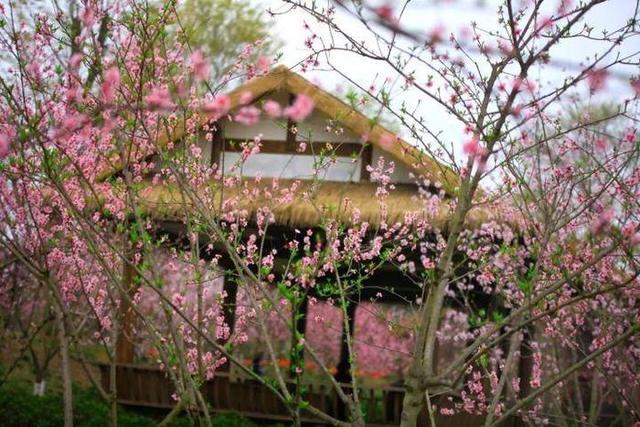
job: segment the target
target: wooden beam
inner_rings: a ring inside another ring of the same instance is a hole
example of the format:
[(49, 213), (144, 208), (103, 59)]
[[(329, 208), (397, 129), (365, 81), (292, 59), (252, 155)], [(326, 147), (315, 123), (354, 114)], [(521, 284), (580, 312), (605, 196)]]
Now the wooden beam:
[(370, 174), (368, 168), (372, 163), (372, 150), (373, 152), (372, 145), (368, 142), (362, 150), (361, 159), (361, 168), (360, 181), (370, 181)]
[[(297, 144), (297, 123), (291, 119), (288, 119), (287, 124), (286, 145), (289, 151), (295, 152)], [(289, 100), (289, 105), (293, 104), (295, 100), (295, 95), (290, 93)]]
[[(291, 144), (287, 141), (269, 140), (262, 140), (261, 153), (278, 154), (307, 155), (317, 155), (324, 153), (327, 155), (335, 155), (341, 157), (350, 157), (359, 155), (363, 149), (361, 144), (357, 143), (342, 143), (315, 141), (311, 143), (307, 143), (305, 149), (298, 151), (298, 147), (295, 143)], [(238, 139), (228, 139), (226, 142), (225, 152), (242, 152), (241, 144), (246, 141)]]

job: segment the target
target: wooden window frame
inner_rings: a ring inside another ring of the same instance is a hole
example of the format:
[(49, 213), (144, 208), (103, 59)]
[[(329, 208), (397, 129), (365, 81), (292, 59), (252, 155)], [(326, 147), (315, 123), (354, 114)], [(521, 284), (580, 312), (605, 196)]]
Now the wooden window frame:
[[(286, 140), (262, 140), (261, 153), (270, 154), (313, 155), (318, 155), (323, 152), (329, 152), (339, 157), (359, 157), (361, 162), (360, 182), (370, 182), (370, 175), (368, 168), (372, 163), (372, 146), (370, 142), (363, 144), (352, 142), (341, 142), (315, 141), (306, 143), (303, 149), (299, 149), (296, 129), (297, 123), (289, 118), (287, 122)], [(212, 141), (211, 156), (211, 165), (217, 164), (220, 169), (224, 152), (242, 152), (241, 145), (247, 141), (236, 138), (226, 138), (224, 134), (224, 127), (221, 120), (210, 124), (215, 128)], [(290, 93), (289, 100), (289, 105), (294, 103), (296, 95)]]

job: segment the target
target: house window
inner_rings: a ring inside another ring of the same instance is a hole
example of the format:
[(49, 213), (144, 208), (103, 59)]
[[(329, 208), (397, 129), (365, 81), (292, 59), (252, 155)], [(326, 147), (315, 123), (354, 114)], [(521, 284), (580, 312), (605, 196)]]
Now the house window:
[(240, 166), (242, 170), (238, 169), (241, 153), (235, 152), (224, 152), (223, 157), (225, 175), (233, 173), (249, 177), (264, 177), (290, 179), (311, 179), (317, 169), (319, 179), (328, 181), (351, 182), (356, 182), (360, 180), (361, 160), (348, 157), (335, 157), (335, 159), (322, 158), (311, 155), (277, 154), (271, 153), (259, 153), (251, 156)]

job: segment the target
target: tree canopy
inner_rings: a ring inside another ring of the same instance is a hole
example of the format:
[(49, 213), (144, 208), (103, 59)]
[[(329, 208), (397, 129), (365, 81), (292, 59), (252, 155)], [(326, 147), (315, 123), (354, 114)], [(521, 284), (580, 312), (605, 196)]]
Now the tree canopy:
[(212, 71), (212, 79), (223, 75), (236, 63), (243, 52), (250, 57), (256, 55), (255, 50), (246, 50), (247, 46), (255, 45), (260, 48), (260, 54), (274, 54), (280, 44), (269, 32), (268, 23), (264, 15), (264, 8), (252, 0), (186, 0), (178, 5), (178, 11), (179, 20), (178, 24), (180, 32), (192, 48), (200, 48), (211, 61)]

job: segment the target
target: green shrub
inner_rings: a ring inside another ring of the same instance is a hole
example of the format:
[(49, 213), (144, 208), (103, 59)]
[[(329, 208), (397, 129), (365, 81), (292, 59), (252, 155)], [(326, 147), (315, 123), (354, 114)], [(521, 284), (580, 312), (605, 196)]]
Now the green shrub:
[[(64, 424), (62, 395), (57, 394), (47, 394), (41, 397), (33, 395), (24, 385), (9, 383), (0, 389), (0, 425), (4, 427), (58, 427)], [(74, 425), (90, 427), (101, 427), (109, 424), (109, 408), (93, 389), (76, 389), (74, 393)], [(118, 426), (127, 427), (139, 426), (144, 427), (157, 425), (154, 421), (146, 417), (140, 416), (124, 410), (119, 410)]]
[(245, 418), (237, 414), (233, 413), (229, 413), (227, 414), (223, 414), (216, 417), (212, 420), (213, 427), (256, 427), (256, 424)]
[[(0, 427), (58, 427), (64, 424), (62, 395), (54, 393), (49, 393), (42, 397), (34, 396), (26, 383), (8, 382), (0, 390)], [(94, 389), (79, 389), (74, 389), (74, 425), (78, 427), (101, 427), (109, 425), (109, 407)], [(118, 427), (152, 427), (157, 425), (157, 420), (146, 416), (139, 415), (129, 410), (118, 408)], [(212, 419), (213, 427), (258, 427), (253, 422), (237, 414), (231, 413), (217, 416)], [(187, 417), (180, 416), (171, 423), (171, 427), (191, 427), (191, 423)]]

